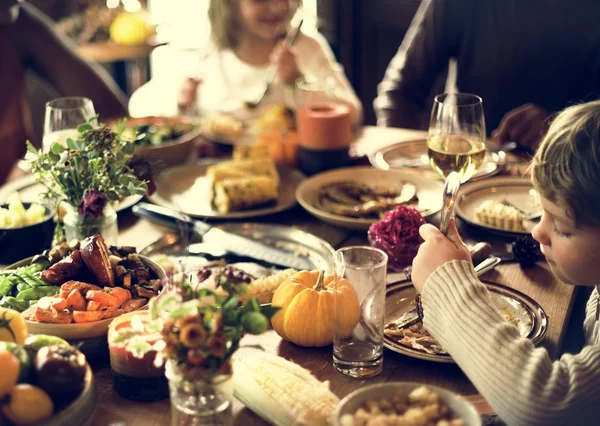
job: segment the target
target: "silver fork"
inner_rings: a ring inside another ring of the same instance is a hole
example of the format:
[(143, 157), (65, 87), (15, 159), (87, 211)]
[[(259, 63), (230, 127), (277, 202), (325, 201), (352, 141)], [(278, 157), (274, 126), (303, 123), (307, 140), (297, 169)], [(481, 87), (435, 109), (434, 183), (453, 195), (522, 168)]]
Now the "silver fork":
[[(416, 302), (417, 306), (404, 314), (394, 322), (398, 328), (402, 328), (413, 324), (422, 319), (422, 315), (419, 315), (419, 302)], [(477, 276), (480, 276), (496, 267), (501, 261), (500, 257), (491, 256), (478, 264), (474, 269)], [(404, 270), (408, 280), (410, 280), (412, 268), (408, 267)]]
[[(266, 72), (266, 81), (264, 90), (258, 100), (254, 102), (250, 101), (244, 101), (243, 103), (246, 108), (251, 110), (256, 108), (264, 99), (269, 91), (270, 87), (274, 80), (276, 73), (276, 68), (274, 64), (270, 64)], [(302, 19), (291, 36), (291, 38), (289, 34), (286, 38), (285, 42), (288, 47), (291, 47), (295, 41), (299, 33), (303, 23), (303, 19)]]

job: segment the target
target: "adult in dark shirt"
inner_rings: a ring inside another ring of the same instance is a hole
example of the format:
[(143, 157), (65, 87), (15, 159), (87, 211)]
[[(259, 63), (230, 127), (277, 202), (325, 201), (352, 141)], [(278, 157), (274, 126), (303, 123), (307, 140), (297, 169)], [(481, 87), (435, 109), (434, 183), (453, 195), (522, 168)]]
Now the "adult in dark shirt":
[(90, 98), (93, 102), (97, 113), (103, 118), (125, 116), (127, 112), (125, 97), (107, 73), (97, 65), (91, 65), (78, 56), (71, 46), (56, 33), (49, 18), (32, 5), (15, 0), (0, 0), (0, 170), (0, 184), (6, 179), (16, 163), (25, 154), (25, 141), (28, 139), (38, 146), (40, 142), (34, 133), (29, 103), (26, 95), (25, 78), (26, 71), (32, 71), (55, 90), (61, 96), (82, 96)]
[(374, 104), (379, 125), (415, 128), (423, 128), (431, 110), (430, 97), (434, 82), (445, 69), (450, 59), (456, 59), (456, 91), (478, 94), (483, 98), (487, 130), (497, 142), (515, 141), (526, 147), (535, 147), (545, 132), (554, 113), (570, 105), (595, 99), (600, 95), (600, 2), (593, 0), (424, 0), (403, 42), (388, 68)]

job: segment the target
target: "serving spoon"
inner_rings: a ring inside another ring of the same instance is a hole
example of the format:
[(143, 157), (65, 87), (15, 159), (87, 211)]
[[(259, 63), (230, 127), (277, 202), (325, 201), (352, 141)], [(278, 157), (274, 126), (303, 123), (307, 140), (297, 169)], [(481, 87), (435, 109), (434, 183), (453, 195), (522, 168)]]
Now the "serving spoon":
[[(271, 63), (268, 68), (266, 72), (265, 85), (264, 89), (261, 95), (256, 102), (248, 101), (244, 101), (243, 104), (246, 109), (252, 110), (258, 107), (261, 102), (265, 99), (274, 80), (276, 73), (277, 69), (275, 64)], [(298, 35), (303, 24), (304, 20), (302, 19), (292, 34), (286, 37), (285, 42), (288, 48), (292, 46), (296, 39)]]

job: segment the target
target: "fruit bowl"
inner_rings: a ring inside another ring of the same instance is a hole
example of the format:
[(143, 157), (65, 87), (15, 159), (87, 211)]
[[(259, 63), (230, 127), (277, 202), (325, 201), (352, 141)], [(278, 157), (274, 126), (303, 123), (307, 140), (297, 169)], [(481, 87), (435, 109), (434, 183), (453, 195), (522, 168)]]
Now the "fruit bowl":
[(92, 372), (89, 364), (86, 365), (85, 384), (82, 393), (69, 405), (51, 417), (37, 424), (37, 426), (64, 426), (62, 425), (79, 426), (90, 425), (95, 411), (97, 395)]
[[(35, 335), (40, 334), (50, 335), (60, 337), (68, 341), (75, 341), (98, 338), (106, 336), (108, 332), (108, 328), (114, 317), (102, 320), (85, 323), (57, 324), (47, 323), (41, 323), (33, 321), (26, 321), (30, 333)], [(154, 273), (158, 279), (164, 280), (166, 277), (165, 273), (161, 267), (145, 256), (139, 255), (140, 259), (148, 269)], [(29, 265), (34, 257), (30, 257), (15, 263), (7, 267), (7, 269), (15, 269), (19, 267)], [(145, 309), (144, 305), (141, 309)]]

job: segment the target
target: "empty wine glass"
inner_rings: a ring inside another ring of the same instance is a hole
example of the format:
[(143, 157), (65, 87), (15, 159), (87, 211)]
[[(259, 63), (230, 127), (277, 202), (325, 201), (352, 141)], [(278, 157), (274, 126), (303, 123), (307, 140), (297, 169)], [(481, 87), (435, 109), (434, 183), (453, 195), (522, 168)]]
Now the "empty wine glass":
[(479, 96), (463, 93), (443, 93), (435, 97), (429, 128), (427, 145), (429, 161), (434, 170), (445, 179), (453, 172), (457, 172), (460, 176), (461, 183), (466, 182), (476, 173), (484, 161), (486, 152), (485, 141), (486, 136), (484, 114), (482, 100)]
[[(79, 125), (87, 122), (96, 115), (93, 103), (90, 99), (83, 97), (65, 97), (63, 98), (58, 98), (46, 103), (45, 113), (43, 143), (43, 149), (48, 151), (55, 142), (59, 142), (65, 146), (67, 138), (77, 138), (77, 128)], [(97, 126), (97, 121), (93, 120), (92, 125)]]

